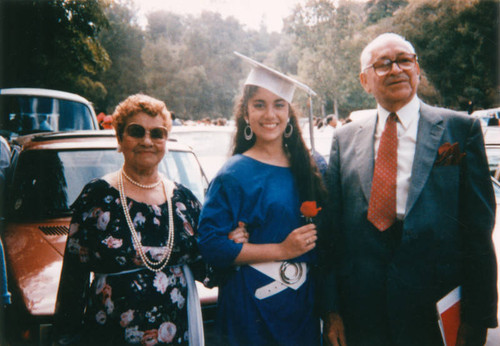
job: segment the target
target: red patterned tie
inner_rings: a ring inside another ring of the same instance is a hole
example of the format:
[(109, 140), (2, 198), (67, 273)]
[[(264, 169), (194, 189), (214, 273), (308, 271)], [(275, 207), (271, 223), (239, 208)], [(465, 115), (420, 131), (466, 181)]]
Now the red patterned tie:
[(397, 168), (397, 114), (391, 113), (386, 121), (385, 128), (382, 134), (375, 164), (374, 173), (368, 210), (368, 219), (379, 231), (384, 231), (390, 227), (394, 222), (396, 218), (396, 190)]

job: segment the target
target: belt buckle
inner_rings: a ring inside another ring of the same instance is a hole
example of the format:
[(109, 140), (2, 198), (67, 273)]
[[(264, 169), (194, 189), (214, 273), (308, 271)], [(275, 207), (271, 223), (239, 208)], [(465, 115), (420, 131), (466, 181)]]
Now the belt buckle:
[(280, 277), (283, 282), (289, 285), (292, 285), (298, 282), (301, 278), (303, 274), (303, 270), (302, 266), (298, 263), (283, 261), (283, 262), (280, 267)]

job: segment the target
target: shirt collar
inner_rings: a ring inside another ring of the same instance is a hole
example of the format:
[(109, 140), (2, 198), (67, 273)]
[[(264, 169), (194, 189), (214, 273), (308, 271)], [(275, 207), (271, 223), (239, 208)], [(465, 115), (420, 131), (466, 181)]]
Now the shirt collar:
[[(398, 117), (399, 121), (405, 130), (410, 126), (413, 121), (418, 120), (420, 107), (420, 101), (417, 95), (415, 95), (410, 102), (396, 112)], [(378, 104), (377, 103), (377, 108), (379, 123), (381, 126), (385, 126), (385, 123), (390, 112), (388, 111)]]

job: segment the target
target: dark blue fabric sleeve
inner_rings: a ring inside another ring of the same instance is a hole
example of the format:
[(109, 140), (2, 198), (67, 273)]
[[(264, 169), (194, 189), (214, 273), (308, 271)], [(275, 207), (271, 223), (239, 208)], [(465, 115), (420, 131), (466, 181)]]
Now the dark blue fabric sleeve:
[(236, 179), (229, 175), (218, 175), (212, 182), (207, 192), (206, 199), (200, 217), (200, 221), (198, 230), (199, 236), (198, 240), (201, 253), (205, 260), (210, 264), (221, 267), (227, 267), (231, 266), (241, 250), (243, 245), (234, 243), (232, 240), (228, 239), (228, 234), (237, 227), (238, 221), (247, 221), (238, 219), (244, 197), (244, 191), (242, 187)]

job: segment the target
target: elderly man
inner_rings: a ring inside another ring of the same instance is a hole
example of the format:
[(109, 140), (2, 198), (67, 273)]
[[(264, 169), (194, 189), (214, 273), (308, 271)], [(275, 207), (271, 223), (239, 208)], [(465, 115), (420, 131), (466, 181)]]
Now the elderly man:
[(496, 260), (491, 237), (494, 223), (495, 203), (479, 121), (449, 110), (428, 106), (416, 96), (421, 71), (413, 46), (399, 35), (388, 33), (377, 37), (362, 51), (360, 81), (366, 92), (372, 94), (377, 102), (377, 115), (361, 122), (353, 122), (338, 129), (333, 142), (327, 177), (327, 185), (331, 198), (322, 228), (323, 244), (326, 250), (324, 291), (321, 304), (325, 314), (325, 336), (334, 345), (442, 345), (435, 303), (457, 286), (461, 286), (461, 320), (458, 336), (459, 345), (484, 345), (487, 328), (497, 326)]

